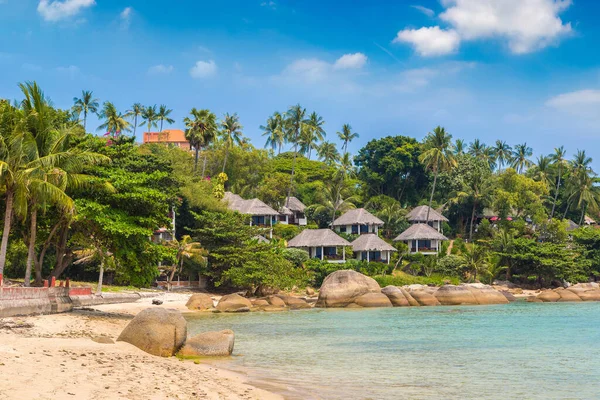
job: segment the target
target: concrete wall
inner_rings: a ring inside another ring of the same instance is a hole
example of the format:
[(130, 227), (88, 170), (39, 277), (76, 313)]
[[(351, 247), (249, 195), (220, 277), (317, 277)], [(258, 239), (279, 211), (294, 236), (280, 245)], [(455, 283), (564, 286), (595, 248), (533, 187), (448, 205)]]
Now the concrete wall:
[(69, 288), (62, 287), (40, 288), (10, 287), (0, 287), (0, 317), (4, 317), (20, 315), (30, 315), (71, 311), (73, 306), (69, 293)]

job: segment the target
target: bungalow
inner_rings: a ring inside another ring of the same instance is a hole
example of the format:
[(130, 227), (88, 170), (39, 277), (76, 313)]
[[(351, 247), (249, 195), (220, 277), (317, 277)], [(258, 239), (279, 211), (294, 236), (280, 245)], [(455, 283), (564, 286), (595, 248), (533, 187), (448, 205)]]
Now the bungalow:
[(383, 221), (373, 215), (364, 208), (359, 208), (348, 211), (334, 221), (333, 221), (332, 226), (335, 231), (339, 233), (356, 234), (360, 234), (373, 233), (377, 234), (380, 227), (383, 227), (384, 223)]
[(251, 226), (259, 226), (263, 227), (270, 226), (272, 230), (273, 224), (277, 222), (277, 218), (279, 213), (260, 200), (255, 198), (255, 199), (246, 200), (237, 195), (230, 192), (226, 192), (223, 201), (227, 203), (229, 210), (236, 211), (242, 214), (251, 216), (250, 223)]
[(406, 218), (411, 224), (427, 224), (439, 232), (443, 233), (442, 223), (449, 220), (440, 213), (434, 209), (428, 206), (424, 205), (413, 208), (407, 215)]
[[(334, 263), (345, 263), (345, 246), (352, 246), (348, 241), (338, 235), (330, 229), (306, 229), (288, 242), (287, 247), (305, 249), (311, 258), (316, 258)], [(341, 246), (341, 256), (339, 249)]]
[(438, 253), (440, 249), (440, 243), (449, 239), (428, 224), (422, 223), (415, 223), (394, 239), (394, 241), (402, 241), (408, 243), (408, 253), (410, 254), (419, 252), (428, 255), (434, 255)]
[(279, 222), (283, 224), (292, 224), (302, 226), (307, 226), (307, 221), (306, 217), (304, 213), (306, 206), (297, 198), (292, 196), (286, 199), (285, 205), (281, 207), (279, 211), (280, 213)]
[(355, 254), (355, 258), (360, 260), (369, 262), (373, 261), (378, 262), (385, 262), (390, 263), (391, 253), (398, 250), (380, 238), (375, 234), (370, 233), (361, 235), (352, 242), (353, 251)]

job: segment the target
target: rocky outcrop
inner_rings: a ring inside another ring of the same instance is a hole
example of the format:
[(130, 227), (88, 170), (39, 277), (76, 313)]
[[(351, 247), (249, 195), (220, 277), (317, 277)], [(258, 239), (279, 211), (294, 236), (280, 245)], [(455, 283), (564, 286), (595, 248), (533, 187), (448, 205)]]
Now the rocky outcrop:
[(286, 304), (280, 297), (276, 296), (270, 296), (266, 298), (268, 299), (267, 300), (271, 306), (278, 307), (282, 307), (282, 308), (286, 307)]
[(579, 283), (566, 288), (559, 288), (551, 290), (546, 290), (537, 295), (536, 299), (543, 302), (569, 302), (592, 301), (600, 301), (600, 287), (597, 283), (594, 282), (590, 283)]
[(287, 295), (275, 295), (278, 297), (292, 310), (311, 308), (311, 307), (305, 300), (291, 296)]
[(435, 296), (439, 302), (443, 305), (475, 305), (479, 304), (476, 299), (472, 292), (466, 287), (462, 286), (449, 285), (445, 285), (436, 290)]
[(505, 304), (509, 303), (509, 299), (500, 292), (496, 290), (489, 286), (480, 284), (476, 285), (472, 284), (464, 285), (473, 295), (479, 305), (501, 304)]
[(135, 316), (131, 322), (127, 325), (116, 341), (123, 341), (131, 344), (150, 354), (166, 357), (174, 355), (181, 347), (184, 343), (187, 335), (187, 323), (179, 311), (171, 309), (159, 308), (150, 308), (142, 311)]
[(386, 295), (382, 293), (367, 293), (358, 297), (354, 300), (354, 304), (363, 307), (393, 307), (392, 303)]
[(355, 271), (351, 270), (340, 270), (334, 272), (326, 277), (320, 289), (316, 307), (345, 307), (354, 302), (359, 297), (368, 293), (380, 293), (381, 289), (378, 283), (373, 279)]
[(254, 308), (255, 307), (262, 308), (270, 305), (268, 301), (265, 299), (256, 299), (251, 301)]
[(202, 293), (196, 293), (191, 296), (186, 304), (186, 307), (191, 310), (207, 311), (214, 309), (214, 304), (212, 299), (209, 295)]
[(252, 304), (250, 300), (237, 294), (230, 294), (222, 297), (219, 301), (217, 305), (216, 309), (221, 312), (246, 312), (251, 310)]
[(426, 291), (422, 290), (416, 290), (409, 292), (414, 299), (422, 306), (437, 306), (441, 305), (437, 298), (432, 294)]
[(225, 330), (218, 332), (208, 332), (199, 334), (188, 339), (185, 344), (177, 354), (184, 357), (207, 356), (227, 356), (231, 355), (234, 347), (234, 332), (230, 330)]
[(552, 290), (546, 290), (548, 291), (544, 291), (537, 296), (537, 299), (543, 302), (557, 302), (561, 297), (558, 293)]
[(580, 297), (572, 291), (567, 290), (563, 288), (559, 288), (554, 291), (559, 294), (560, 298), (556, 301), (559, 302), (580, 302), (582, 301)]
[(400, 288), (401, 291), (407, 300), (410, 306), (420, 306), (420, 303), (416, 300), (413, 297), (408, 291), (403, 288)]
[(511, 293), (507, 291), (500, 291), (501, 294), (510, 302), (518, 301), (517, 300), (517, 298)]
[(399, 288), (391, 285), (384, 288), (380, 291), (387, 296), (394, 307), (403, 307), (410, 306), (407, 299)]

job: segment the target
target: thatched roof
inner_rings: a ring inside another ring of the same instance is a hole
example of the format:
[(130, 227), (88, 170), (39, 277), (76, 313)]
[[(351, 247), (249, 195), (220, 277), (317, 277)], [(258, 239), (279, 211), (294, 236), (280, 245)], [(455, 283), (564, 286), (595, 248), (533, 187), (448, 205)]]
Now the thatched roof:
[(237, 211), (243, 214), (249, 215), (270, 216), (275, 216), (280, 214), (275, 210), (260, 200), (255, 198), (255, 199), (246, 200), (242, 199), (239, 195), (234, 194), (230, 192), (226, 192), (223, 201), (227, 202), (229, 209), (233, 211)]
[(261, 235), (257, 235), (252, 238), (255, 240), (259, 243), (270, 243), (270, 240)]
[(579, 225), (577, 224), (573, 221), (569, 219), (570, 220), (567, 220), (568, 225), (566, 229), (566, 231), (571, 231), (575, 230), (579, 228)]
[(596, 221), (587, 215), (585, 215), (584, 220), (584, 224), (589, 225), (597, 224), (596, 223)]
[[(427, 214), (429, 206), (424, 205), (416, 207), (408, 213), (406, 217), (408, 221), (413, 222), (427, 222)], [(429, 221), (447, 221), (449, 220), (437, 211), (431, 207), (429, 214)]]
[(359, 225), (382, 225), (385, 223), (362, 207), (357, 209), (353, 209), (345, 213), (333, 222), (332, 226)]
[(288, 247), (319, 247), (324, 246), (328, 247), (337, 246), (351, 246), (350, 242), (341, 237), (331, 230), (329, 229), (306, 229), (288, 242)]
[(398, 251), (394, 247), (386, 242), (380, 238), (376, 234), (370, 233), (372, 234), (364, 234), (360, 236), (352, 242), (353, 251), (357, 252), (362, 251)]
[(394, 241), (405, 241), (417, 239), (420, 240), (448, 240), (448, 238), (427, 224), (421, 223), (417, 223), (412, 225), (407, 229), (395, 238)]
[(306, 207), (300, 200), (295, 197), (292, 196), (287, 199), (284, 202), (284, 206), (279, 211), (283, 214), (291, 215), (287, 213), (290, 212), (304, 212), (304, 211)]

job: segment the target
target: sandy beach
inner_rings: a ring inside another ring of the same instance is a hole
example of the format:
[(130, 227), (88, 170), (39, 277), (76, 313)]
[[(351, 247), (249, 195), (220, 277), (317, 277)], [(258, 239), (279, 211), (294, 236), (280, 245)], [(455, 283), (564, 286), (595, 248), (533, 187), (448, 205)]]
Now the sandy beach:
[(247, 384), (244, 376), (215, 367), (207, 362), (197, 364), (192, 361), (181, 361), (175, 357), (163, 358), (150, 355), (127, 343), (104, 344), (93, 341), (94, 337), (107, 336), (115, 340), (133, 316), (147, 307), (162, 307), (188, 311), (184, 306), (190, 294), (166, 294), (159, 297), (164, 303), (159, 306), (153, 306), (151, 298), (142, 299), (135, 303), (103, 305), (75, 311), (71, 313), (25, 317), (15, 317), (0, 319), (0, 373), (3, 378), (0, 399), (208, 399), (282, 399), (279, 396)]

